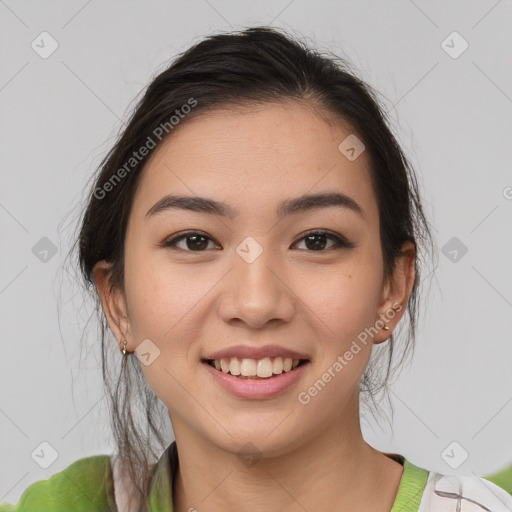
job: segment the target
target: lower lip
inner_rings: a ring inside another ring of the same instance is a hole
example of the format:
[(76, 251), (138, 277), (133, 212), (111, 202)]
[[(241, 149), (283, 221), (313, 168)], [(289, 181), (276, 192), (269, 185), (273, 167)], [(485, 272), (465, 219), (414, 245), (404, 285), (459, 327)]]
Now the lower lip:
[(274, 397), (282, 393), (289, 388), (299, 380), (310, 362), (306, 362), (288, 372), (284, 372), (275, 376), (263, 379), (242, 379), (227, 373), (218, 370), (207, 363), (202, 363), (208, 371), (225, 390), (238, 397), (249, 399), (264, 399)]

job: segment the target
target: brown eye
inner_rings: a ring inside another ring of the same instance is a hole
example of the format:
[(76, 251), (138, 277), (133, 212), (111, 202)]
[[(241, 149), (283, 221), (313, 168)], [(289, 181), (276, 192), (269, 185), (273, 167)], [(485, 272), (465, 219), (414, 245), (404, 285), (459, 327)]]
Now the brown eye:
[[(316, 231), (308, 233), (293, 245), (296, 245), (304, 240), (307, 252), (324, 252), (330, 249), (352, 248), (356, 245), (343, 238), (326, 231)], [(188, 252), (205, 252), (208, 248), (209, 242), (215, 242), (212, 238), (200, 232), (192, 231), (177, 235), (163, 242), (161, 246)], [(217, 244), (216, 248), (221, 248)]]
[(327, 249), (348, 248), (352, 248), (355, 244), (351, 243), (340, 237), (325, 231), (316, 231), (305, 234), (298, 242), (305, 241), (305, 245), (308, 251), (320, 252), (324, 252), (324, 250), (328, 244), (328, 240), (330, 240), (334, 243)]
[[(162, 247), (178, 248), (176, 249), (192, 252), (203, 252), (208, 246), (208, 242), (213, 240), (209, 237), (199, 232), (189, 232), (174, 237), (163, 242)], [(186, 242), (181, 247), (177, 244), (182, 241)]]

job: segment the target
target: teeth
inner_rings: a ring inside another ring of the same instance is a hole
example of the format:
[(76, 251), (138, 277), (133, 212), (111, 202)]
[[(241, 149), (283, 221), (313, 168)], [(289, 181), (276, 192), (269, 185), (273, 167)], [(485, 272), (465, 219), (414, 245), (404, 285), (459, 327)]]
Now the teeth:
[(279, 357), (277, 357), (274, 359), (273, 368), (273, 373), (275, 374), (279, 374), (283, 372), (283, 358)]
[(270, 358), (267, 357), (262, 359), (258, 360), (257, 367), (257, 376), (260, 377), (267, 378), (272, 376), (273, 372), (273, 364)]
[(220, 362), (221, 368), (221, 369), (224, 373), (228, 373), (230, 369), (229, 362), (228, 360), (223, 358)]
[(241, 374), (241, 364), (238, 358), (231, 358), (231, 360), (229, 366), (230, 372), (231, 374), (236, 376)]
[(256, 360), (252, 359), (243, 359), (240, 366), (241, 375), (244, 376), (256, 376), (257, 372), (257, 364)]
[(299, 359), (286, 358), (278, 357), (274, 358), (266, 357), (258, 360), (254, 359), (245, 358), (241, 360), (236, 357), (231, 357), (213, 361), (214, 367), (224, 373), (229, 373), (235, 376), (268, 378), (273, 375), (277, 375), (283, 372), (288, 372), (297, 367), (300, 361)]

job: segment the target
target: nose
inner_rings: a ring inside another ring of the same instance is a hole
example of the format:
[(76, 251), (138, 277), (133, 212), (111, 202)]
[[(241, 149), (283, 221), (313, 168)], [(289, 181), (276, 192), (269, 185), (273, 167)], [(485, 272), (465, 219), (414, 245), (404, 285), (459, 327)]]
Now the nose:
[(276, 264), (269, 251), (264, 250), (256, 260), (249, 263), (235, 252), (233, 256), (233, 268), (222, 282), (222, 291), (218, 311), (223, 321), (233, 324), (242, 323), (254, 329), (260, 329), (270, 323), (283, 323), (290, 322), (295, 312), (296, 299), (292, 289), (291, 283), (287, 282), (286, 274), (283, 269)]

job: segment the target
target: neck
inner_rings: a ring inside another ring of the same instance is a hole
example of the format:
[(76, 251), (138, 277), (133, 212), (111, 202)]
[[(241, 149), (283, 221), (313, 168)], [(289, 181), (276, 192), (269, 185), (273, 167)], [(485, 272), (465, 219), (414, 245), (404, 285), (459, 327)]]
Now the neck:
[(403, 469), (400, 464), (373, 448), (364, 441), (361, 433), (358, 413), (355, 421), (347, 421), (354, 414), (346, 414), (346, 408), (336, 423), (308, 439), (298, 441), (296, 447), (281, 455), (269, 457), (264, 456), (255, 463), (245, 465), (237, 455), (222, 449), (174, 419), (173, 427), (179, 452), (180, 462), (174, 485), (173, 502), (173, 512), (187, 512), (204, 509), (213, 512), (236, 510), (243, 512), (265, 511), (271, 512), (315, 510), (332, 511), (349, 510), (356, 512), (369, 510), (389, 512), (395, 499)]

